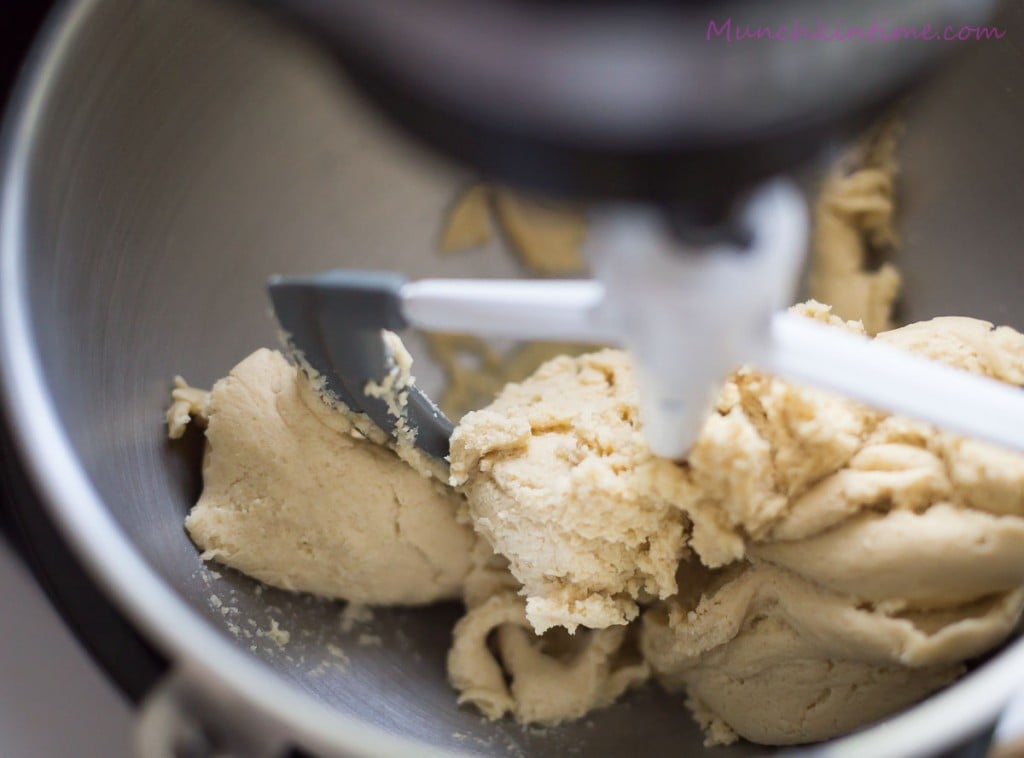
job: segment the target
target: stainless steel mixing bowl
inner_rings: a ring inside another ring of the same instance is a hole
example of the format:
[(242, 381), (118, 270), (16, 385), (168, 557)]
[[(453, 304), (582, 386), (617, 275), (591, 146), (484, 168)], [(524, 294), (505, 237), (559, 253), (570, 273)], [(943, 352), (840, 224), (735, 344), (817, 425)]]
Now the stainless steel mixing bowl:
[[(463, 178), (399, 142), (354, 101), (327, 61), (292, 37), (229, 4), (195, 0), (84, 0), (67, 5), (38, 48), (7, 124), (2, 206), (2, 364), (5, 400), (27, 463), (48, 509), (77, 553), (114, 600), (174, 663), (176, 675), (154, 701), (150, 727), (159, 730), (160, 704), (182, 703), (254, 742), (288, 741), (322, 753), (411, 755), (427, 749), (495, 753), (619, 755), (642, 751), (701, 752), (701, 736), (679, 701), (646, 689), (576, 725), (530, 731), (506, 722), (488, 723), (457, 705), (444, 676), (444, 655), (458, 606), (378, 612), (372, 629), (383, 638), (381, 647), (362, 646), (338, 625), (342, 606), (264, 589), (232, 571), (205, 569), (181, 524), (198, 491), (198, 439), (182, 446), (165, 442), (162, 419), (172, 375), (179, 373), (206, 387), (256, 346), (276, 344), (263, 287), (274, 272), (310, 272), (338, 265), (401, 269), (412, 275), (514, 275), (517, 266), (497, 248), (443, 259), (431, 253), (443, 209)], [(1017, 258), (1024, 229), (1024, 157), (1021, 148), (1024, 5), (1015, 2), (998, 21), (1010, 29), (1004, 41), (976, 45), (957, 65), (912, 98), (903, 154), (903, 245), (896, 259), (906, 277), (905, 319), (960, 312), (1024, 328), (1024, 263)], [(899, 716), (823, 748), (838, 754), (903, 755), (940, 749), (987, 727), (1014, 688), (1024, 684), (1024, 642), (1014, 642), (950, 688)], [(265, 633), (274, 619), (292, 635), (283, 648)], [(752, 747), (709, 750), (719, 756), (750, 754)], [(435, 382), (422, 359), (417, 374)]]

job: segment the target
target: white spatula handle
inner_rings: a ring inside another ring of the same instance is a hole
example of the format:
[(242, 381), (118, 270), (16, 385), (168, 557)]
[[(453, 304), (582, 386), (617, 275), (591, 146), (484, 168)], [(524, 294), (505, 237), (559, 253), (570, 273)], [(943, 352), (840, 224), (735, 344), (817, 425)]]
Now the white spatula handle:
[(474, 334), (478, 336), (536, 340), (563, 340), (621, 344), (622, 334), (602, 319), (601, 305), (604, 299), (604, 286), (593, 280), (512, 280), (426, 279), (406, 284), (401, 291), (403, 316), (414, 326), (432, 331)]
[(772, 326), (772, 345), (766, 357), (766, 368), (790, 380), (805, 382), (846, 395), (880, 409), (920, 419), (947, 430), (1024, 451), (1024, 390), (993, 380), (950, 367), (880, 342), (848, 333), (789, 313), (774, 315)]
[[(772, 317), (770, 344), (755, 347), (747, 360), (785, 378), (834, 391), (883, 410), (920, 419), (951, 431), (1024, 451), (1024, 390), (955, 369), (879, 342), (784, 312)], [(603, 315), (604, 286), (595, 281), (437, 280), (411, 282), (402, 290), (403, 313), (411, 324), (422, 329), (521, 339), (566, 340), (623, 345), (626, 336)]]

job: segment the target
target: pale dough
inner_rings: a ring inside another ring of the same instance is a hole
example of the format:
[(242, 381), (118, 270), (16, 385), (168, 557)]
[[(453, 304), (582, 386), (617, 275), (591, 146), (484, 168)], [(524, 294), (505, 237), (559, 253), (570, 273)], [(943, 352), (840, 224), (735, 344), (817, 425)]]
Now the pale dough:
[(509, 190), (500, 189), (495, 192), (495, 205), (496, 215), (505, 234), (524, 265), (532, 272), (550, 275), (580, 274), (586, 270), (582, 249), (586, 234), (586, 223), (582, 213), (566, 208), (527, 198)]
[[(962, 675), (967, 660), (991, 650), (1011, 633), (1024, 611), (1024, 457), (742, 367), (728, 378), (695, 445), (683, 464), (651, 456), (640, 425), (632, 367), (625, 353), (609, 350), (581, 355), (582, 345), (531, 344), (500, 352), (479, 338), (431, 334), (428, 344), (448, 383), (441, 405), (459, 423), (452, 439), (450, 469), (419, 452), (406, 416), (413, 360), (396, 335), (385, 333), (390, 370), (364, 391), (385, 401), (396, 422), (392, 440), (365, 415), (326, 402), (321, 379), (310, 381), (276, 352), (260, 349), (206, 393), (177, 378), (166, 420), (170, 438), (179, 438), (191, 423), (205, 429), (204, 491), (185, 523), (204, 556), (279, 587), (350, 601), (347, 626), (370, 604), (416, 605), (461, 597), (467, 612), (455, 626), (446, 671), (459, 699), (493, 720), (509, 714), (521, 723), (551, 725), (581, 717), (653, 678), (682, 695), (712, 745), (745, 739), (778, 746), (831, 738), (902, 709)], [(892, 263), (873, 260), (897, 246), (894, 224), (897, 126), (890, 120), (846, 155), (826, 176), (815, 205), (809, 289), (816, 300), (795, 307), (803, 315), (1001, 381), (1024, 386), (1024, 335), (974, 319), (942, 318), (889, 331), (902, 277)], [(438, 242), (443, 253), (490, 243), (496, 229), (527, 271), (547, 276), (584, 273), (585, 217), (575, 210), (523, 197), (507, 189), (478, 183), (456, 198)], [(271, 638), (284, 645), (289, 634), (274, 623)]]
[(527, 618), (539, 634), (553, 626), (602, 628), (630, 622), (638, 614), (638, 601), (669, 597), (676, 591), (675, 570), (685, 553), (686, 521), (681, 511), (650, 487), (650, 468), (654, 461), (641, 430), (631, 363), (622, 351), (607, 350), (575, 358), (559, 357), (547, 363), (521, 384), (509, 384), (487, 409), (467, 414), (453, 433), (451, 445), (451, 481), (467, 494), (470, 516), (477, 531), (510, 563), (511, 572), (523, 585)]
[[(256, 351), (206, 393), (177, 379), (167, 417), (168, 433), (179, 437), (191, 420), (205, 427), (204, 488), (185, 525), (204, 555), (278, 587), (361, 603), (414, 605), (461, 597), (468, 610), (454, 628), (447, 673), (460, 699), (493, 719), (509, 714), (523, 723), (558, 724), (607, 705), (653, 676), (671, 691), (682, 691), (712, 745), (743, 737), (766, 744), (791, 744), (833, 737), (903, 708), (961, 675), (965, 661), (991, 650), (1011, 633), (1024, 610), (1024, 457), (742, 367), (730, 377), (686, 462), (651, 456), (639, 420), (632, 365), (624, 352), (611, 350), (551, 360), (522, 382), (508, 385), (488, 408), (465, 415), (452, 438), (449, 487), (410, 455), (414, 432), (402, 424), (412, 378), (410, 357), (396, 336), (388, 334), (391, 367), (384, 380), (366, 390), (386, 400), (398, 422), (398, 439), (390, 442), (363, 417), (328, 405), (313, 382), (273, 350)], [(942, 318), (883, 333), (876, 339), (1014, 385), (1024, 384), (1024, 335), (972, 319)], [(861, 334), (864, 329), (812, 301), (795, 308), (803, 316)]]
[(510, 189), (482, 184), (477, 184), (461, 192), (456, 198), (446, 218), (438, 246), (442, 253), (454, 252), (486, 244), (492, 237), (492, 212), (508, 244), (525, 268), (532, 273), (544, 275), (571, 275), (584, 273), (587, 269), (582, 250), (586, 234), (586, 222), (582, 212), (565, 205), (528, 198)]
[(643, 615), (642, 649), (660, 681), (671, 691), (686, 690), (692, 708), (708, 729), (709, 744), (729, 743), (738, 735), (763, 744), (792, 744), (824, 739), (846, 732), (907, 706), (962, 674), (962, 662), (999, 644), (1014, 629), (1024, 607), (1024, 591), (1019, 587), (940, 610), (916, 611), (863, 604), (767, 563), (739, 564), (708, 577), (689, 577), (694, 587)]
[[(1001, 643), (1019, 621), (1024, 603), (1024, 458), (899, 417), (887, 416), (825, 393), (798, 388), (753, 371), (742, 370), (733, 376), (684, 469), (668, 462), (659, 463), (660, 491), (677, 501), (694, 523), (691, 545), (706, 566), (730, 566), (705, 591), (677, 597), (645, 614), (643, 648), (658, 677), (671, 689), (685, 689), (711, 743), (730, 742), (739, 735), (760, 743), (789, 744), (823, 739), (852, 730), (910, 704), (959, 676), (962, 662)], [(1013, 384), (1024, 384), (1024, 335), (974, 319), (941, 318), (881, 334), (878, 339), (949, 364)], [(857, 324), (834, 324), (856, 331)]]
[[(506, 562), (518, 586), (503, 586), (509, 618), (520, 619), (515, 590), (525, 599), (525, 617), (538, 633), (555, 626), (606, 631), (621, 629), (644, 607), (642, 649), (658, 679), (671, 689), (685, 689), (712, 742), (731, 742), (737, 734), (762, 743), (789, 744), (832, 737), (905, 707), (960, 675), (964, 661), (991, 649), (1011, 632), (1024, 606), (1024, 458), (899, 417), (884, 414), (823, 391), (798, 387), (752, 369), (739, 369), (728, 380), (687, 461), (680, 463), (650, 456), (637, 418), (635, 387), (628, 357), (617, 350), (554, 359), (521, 384), (508, 385), (489, 408), (466, 415), (452, 438), (451, 481), (463, 490), (475, 529)], [(943, 318), (884, 333), (878, 339), (966, 370), (1014, 384), (1024, 384), (1024, 335), (974, 319)], [(800, 314), (857, 334), (864, 331), (860, 322), (845, 322), (814, 301), (794, 308)]]
[(448, 675), (453, 687), (459, 692), (458, 702), (471, 704), (492, 720), (511, 713), (519, 722), (551, 725), (574, 719), (611, 704), (626, 691), (647, 681), (651, 669), (640, 656), (626, 627), (581, 631), (570, 638), (563, 630), (553, 630), (541, 638), (534, 633), (526, 619), (524, 600), (516, 594), (517, 584), (508, 572), (507, 562), (494, 554), (482, 538), (474, 550), (474, 564), (465, 585), (466, 614), (453, 629), (453, 643), (448, 655)]
[(873, 270), (869, 259), (875, 251), (892, 249), (896, 243), (894, 220), (895, 208), (895, 151), (899, 129), (899, 122), (889, 121), (880, 125), (872, 137), (863, 141), (833, 166), (824, 179), (814, 209), (811, 245), (812, 251), (809, 293), (814, 299), (830, 304), (841, 318), (861, 321), (868, 334), (874, 335), (892, 327), (892, 310), (901, 288), (901, 277), (897, 268), (890, 262), (885, 262)]
[(490, 217), (490, 191), (486, 185), (474, 185), (457, 197), (448, 215), (439, 243), (440, 252), (455, 252), (485, 244), (489, 241), (492, 235), (492, 227)]
[[(442, 484), (420, 475), (387, 449), (367, 441), (352, 426), (349, 419), (323, 403), (302, 374), (279, 353), (263, 349), (247, 357), (202, 400), (176, 389), (176, 404), (188, 401), (193, 412), (201, 411), (207, 423), (202, 495), (187, 517), (186, 528), (207, 559), (214, 559), (276, 587), (362, 603), (385, 604), (422, 604), (461, 596), (473, 536), (469, 528), (455, 521), (461, 498)], [(171, 432), (178, 430), (182, 406), (178, 405)]]
[[(758, 372), (742, 368), (725, 384), (716, 407), (683, 467), (662, 459), (656, 462), (657, 490), (684, 510), (694, 524), (690, 544), (707, 566), (717, 567), (745, 557), (749, 545), (805, 539), (833, 528), (861, 512), (896, 509), (920, 512), (941, 503), (999, 514), (1024, 516), (1024, 458), (904, 418), (885, 415), (830, 393), (798, 387)], [(1024, 336), (1012, 329), (969, 318), (940, 318), (884, 333), (876, 338), (953, 366), (1014, 384), (1024, 384)], [(803, 313), (824, 319), (826, 311), (816, 304), (800, 306)], [(969, 528), (979, 514), (966, 514), (956, 528)], [(1002, 531), (989, 532), (994, 545)], [(785, 551), (779, 546), (763, 550)]]

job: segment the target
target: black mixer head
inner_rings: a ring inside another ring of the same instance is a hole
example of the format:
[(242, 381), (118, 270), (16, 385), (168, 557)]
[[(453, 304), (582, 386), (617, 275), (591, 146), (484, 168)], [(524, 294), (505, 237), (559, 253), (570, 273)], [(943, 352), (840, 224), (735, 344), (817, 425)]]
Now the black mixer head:
[(822, 147), (854, 133), (949, 53), (965, 44), (943, 37), (985, 23), (995, 0), (668, 0), (583, 2), (558, 0), (262, 0), (324, 41), (340, 58), (356, 85), (407, 131), (487, 177), (544, 194), (587, 199), (626, 198), (685, 206), (695, 222), (721, 216), (739, 192), (766, 177), (787, 171), (819, 153)]

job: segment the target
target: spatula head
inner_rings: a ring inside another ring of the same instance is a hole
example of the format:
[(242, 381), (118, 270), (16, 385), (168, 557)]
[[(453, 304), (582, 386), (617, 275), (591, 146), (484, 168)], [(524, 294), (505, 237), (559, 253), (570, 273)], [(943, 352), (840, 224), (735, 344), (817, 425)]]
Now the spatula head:
[[(287, 346), (302, 369), (314, 380), (320, 380), (329, 400), (342, 403), (354, 412), (363, 413), (394, 439), (398, 420), (390, 411), (384, 399), (368, 396), (365, 391), (369, 383), (383, 383), (393, 363), (383, 337), (383, 330), (399, 331), (408, 325), (401, 312), (401, 289), (406, 280), (401, 275), (388, 272), (337, 270), (309, 277), (273, 277), (268, 286), (276, 318), (282, 329)], [(448, 453), (452, 424), (429, 398), (414, 386), (408, 387), (408, 400), (404, 410), (407, 428), (415, 430), (415, 445), (428, 455), (443, 459)]]

